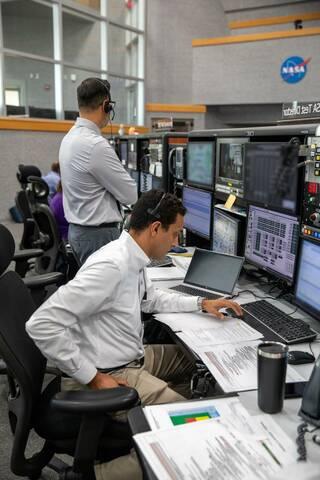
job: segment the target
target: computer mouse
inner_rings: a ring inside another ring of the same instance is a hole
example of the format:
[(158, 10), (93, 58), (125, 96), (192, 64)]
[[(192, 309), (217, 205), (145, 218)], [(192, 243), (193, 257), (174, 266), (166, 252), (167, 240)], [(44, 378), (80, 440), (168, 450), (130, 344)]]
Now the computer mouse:
[(226, 308), (225, 311), (227, 316), (235, 318), (242, 318), (242, 316), (237, 315), (236, 312), (232, 311), (234, 310), (230, 308)]
[(315, 361), (315, 357), (311, 353), (302, 351), (289, 351), (288, 354), (288, 363), (294, 365), (312, 363)]
[(173, 246), (170, 251), (170, 252), (175, 253), (186, 253), (187, 251), (187, 249), (183, 247), (177, 246)]

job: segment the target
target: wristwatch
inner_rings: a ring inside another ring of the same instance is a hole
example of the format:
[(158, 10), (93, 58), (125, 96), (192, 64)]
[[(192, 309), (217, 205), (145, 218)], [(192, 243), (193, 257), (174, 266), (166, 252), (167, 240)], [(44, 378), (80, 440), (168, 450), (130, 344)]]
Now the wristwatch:
[(199, 296), (197, 300), (197, 305), (199, 310), (202, 311), (202, 304), (205, 299), (206, 301), (206, 298), (204, 297)]

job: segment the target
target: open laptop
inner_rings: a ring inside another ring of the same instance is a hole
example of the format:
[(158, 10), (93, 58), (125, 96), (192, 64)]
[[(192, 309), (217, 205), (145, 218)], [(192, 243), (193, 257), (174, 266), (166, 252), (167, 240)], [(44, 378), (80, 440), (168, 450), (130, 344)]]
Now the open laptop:
[(189, 295), (205, 297), (211, 299), (215, 299), (232, 294), (236, 283), (240, 274), (244, 259), (243, 257), (224, 254), (196, 248), (183, 283), (170, 289)]

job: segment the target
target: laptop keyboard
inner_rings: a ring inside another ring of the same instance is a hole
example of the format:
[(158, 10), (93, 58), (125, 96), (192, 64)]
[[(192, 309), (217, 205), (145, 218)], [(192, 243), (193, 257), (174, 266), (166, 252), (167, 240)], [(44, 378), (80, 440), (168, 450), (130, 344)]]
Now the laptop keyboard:
[[(242, 305), (244, 312), (244, 320), (254, 328), (260, 331), (267, 339), (271, 339), (275, 334), (276, 339), (288, 344), (307, 342), (313, 341), (316, 337), (317, 333), (309, 327), (309, 325), (302, 320), (293, 318), (288, 315), (270, 303), (264, 300), (261, 300)], [(259, 330), (259, 322), (263, 326)], [(272, 332), (270, 337), (270, 331)]]
[(196, 296), (204, 297), (211, 300), (218, 299), (222, 297), (222, 295), (212, 293), (205, 291), (200, 290), (196, 288), (190, 287), (186, 285), (182, 284), (181, 284), (174, 287), (169, 288), (176, 291), (177, 291), (181, 293), (189, 295)]

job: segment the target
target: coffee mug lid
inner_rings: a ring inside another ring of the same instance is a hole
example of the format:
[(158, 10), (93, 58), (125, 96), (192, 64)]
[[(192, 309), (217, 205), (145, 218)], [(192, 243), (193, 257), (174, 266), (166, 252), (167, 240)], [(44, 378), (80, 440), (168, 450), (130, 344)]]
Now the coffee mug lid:
[(257, 348), (258, 348), (258, 355), (259, 355), (266, 358), (277, 359), (287, 357), (288, 353), (288, 346), (280, 342), (270, 341), (266, 341), (260, 343)]

